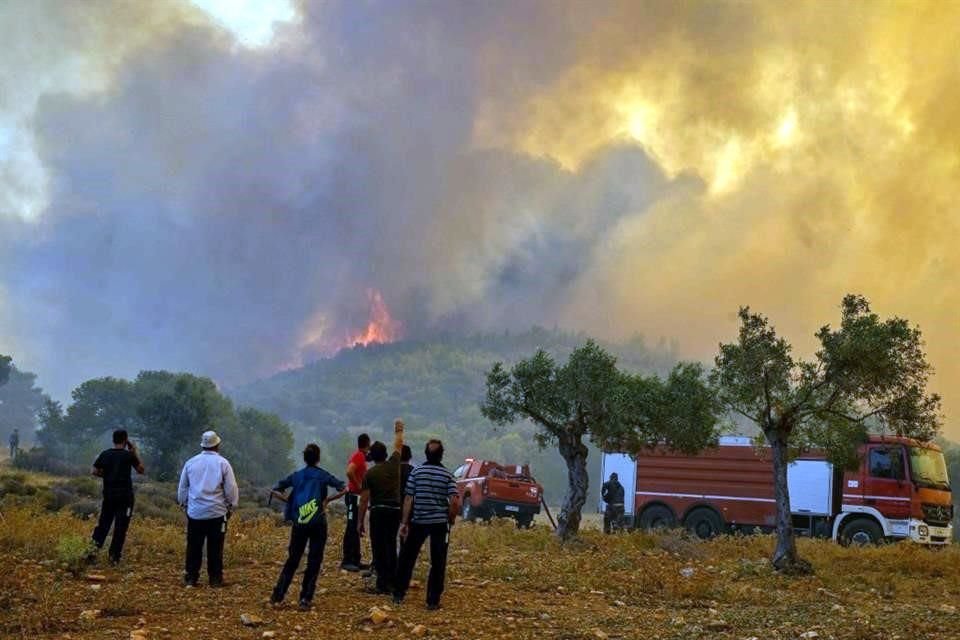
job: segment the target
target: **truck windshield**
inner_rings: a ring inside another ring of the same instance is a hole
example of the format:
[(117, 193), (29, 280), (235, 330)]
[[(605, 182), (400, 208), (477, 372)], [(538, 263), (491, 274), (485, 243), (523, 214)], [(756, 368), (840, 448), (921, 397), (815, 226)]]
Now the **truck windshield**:
[(910, 462), (912, 479), (918, 486), (944, 490), (950, 490), (948, 474), (943, 454), (939, 451), (918, 447), (910, 447)]

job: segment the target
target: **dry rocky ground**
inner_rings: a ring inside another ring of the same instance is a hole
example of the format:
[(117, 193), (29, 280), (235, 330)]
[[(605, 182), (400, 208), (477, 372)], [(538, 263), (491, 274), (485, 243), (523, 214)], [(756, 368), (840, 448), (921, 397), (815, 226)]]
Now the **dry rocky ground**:
[[(727, 537), (704, 543), (677, 534), (654, 536), (633, 533), (609, 536), (588, 529), (579, 541), (561, 547), (544, 526), (519, 532), (509, 522), (457, 525), (452, 536), (448, 584), (441, 611), (425, 611), (422, 586), (412, 591), (403, 607), (394, 608), (386, 598), (363, 594), (358, 576), (337, 571), (342, 518), (333, 517), (327, 556), (313, 610), (304, 614), (295, 608), (297, 582), (292, 589), (293, 602), (277, 610), (265, 602), (285, 553), (288, 530), (269, 519), (231, 523), (226, 558), (228, 587), (185, 589), (180, 586), (183, 540), (181, 525), (157, 520), (134, 519), (124, 562), (118, 569), (97, 564), (74, 576), (62, 568), (56, 548), (65, 535), (88, 535), (92, 524), (63, 512), (49, 513), (21, 505), (3, 507), (0, 530), (0, 638), (129, 638), (133, 640), (193, 638), (213, 639), (390, 637), (481, 638), (550, 638), (883, 639), (960, 638), (960, 549), (931, 551), (904, 544), (864, 550), (844, 549), (827, 542), (803, 541), (802, 552), (816, 565), (816, 577), (788, 578), (771, 573), (765, 559), (773, 541), (767, 536)], [(427, 562), (422, 559), (416, 578), (423, 583)]]

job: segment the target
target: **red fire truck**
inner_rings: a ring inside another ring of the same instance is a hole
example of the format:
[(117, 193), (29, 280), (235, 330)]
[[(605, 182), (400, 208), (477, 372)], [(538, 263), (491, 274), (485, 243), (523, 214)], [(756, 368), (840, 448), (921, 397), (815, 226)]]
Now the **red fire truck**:
[[(852, 472), (836, 469), (819, 454), (803, 455), (788, 468), (788, 483), (794, 524), (799, 535), (829, 537), (843, 544), (868, 544), (887, 539), (907, 539), (927, 545), (945, 545), (951, 541), (953, 512), (950, 486), (943, 454), (937, 446), (904, 438), (874, 436), (861, 448), (861, 466)], [(627, 494), (636, 497), (626, 505), (628, 518), (638, 528), (655, 528), (681, 525), (702, 538), (730, 531), (772, 530), (776, 521), (772, 468), (768, 452), (757, 448), (748, 437), (723, 437), (717, 447), (691, 457), (660, 449), (644, 450), (636, 458), (620, 453), (604, 453), (602, 471), (604, 481), (616, 471)]]

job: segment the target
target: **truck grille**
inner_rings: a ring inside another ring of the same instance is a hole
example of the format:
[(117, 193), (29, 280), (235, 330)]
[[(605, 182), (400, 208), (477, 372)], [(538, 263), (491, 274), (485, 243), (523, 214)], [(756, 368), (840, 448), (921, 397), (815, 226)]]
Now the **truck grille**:
[(928, 524), (935, 526), (946, 526), (952, 521), (953, 513), (953, 509), (952, 505), (941, 505), (937, 504), (923, 503), (922, 506), (924, 521)]

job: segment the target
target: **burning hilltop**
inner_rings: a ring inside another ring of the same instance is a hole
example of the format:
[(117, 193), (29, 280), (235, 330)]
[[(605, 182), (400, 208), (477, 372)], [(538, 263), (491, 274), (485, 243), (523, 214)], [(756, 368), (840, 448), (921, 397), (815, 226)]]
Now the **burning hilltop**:
[(392, 343), (402, 337), (402, 324), (392, 316), (381, 292), (370, 287), (366, 292), (367, 306), (366, 323), (359, 327), (342, 328), (333, 323), (328, 312), (324, 310), (317, 311), (309, 318), (301, 332), (293, 358), (279, 368), (283, 369), (298, 368), (313, 359), (332, 356), (342, 349), (357, 346)]

